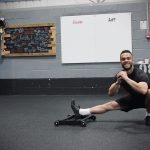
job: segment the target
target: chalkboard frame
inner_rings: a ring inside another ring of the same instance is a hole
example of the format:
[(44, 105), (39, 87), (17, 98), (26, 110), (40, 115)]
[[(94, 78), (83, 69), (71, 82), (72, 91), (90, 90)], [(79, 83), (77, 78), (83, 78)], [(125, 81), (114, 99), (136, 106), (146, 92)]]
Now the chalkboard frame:
[(6, 34), (8, 33), (4, 32), (3, 37), (2, 49), (1, 54), (2, 57), (9, 57), (26, 56), (56, 56), (56, 28), (54, 23), (47, 23), (45, 24), (23, 24), (7, 26), (5, 29), (5, 31), (8, 29), (14, 29), (19, 28), (17, 29), (24, 28), (32, 28), (45, 27), (49, 27), (48, 35), (51, 40), (50, 39), (50, 44), (47, 44), (48, 50), (47, 52), (35, 52), (37, 53), (31, 52), (13, 52), (12, 54), (10, 48), (9, 50), (6, 44), (6, 39), (11, 37), (11, 34)]

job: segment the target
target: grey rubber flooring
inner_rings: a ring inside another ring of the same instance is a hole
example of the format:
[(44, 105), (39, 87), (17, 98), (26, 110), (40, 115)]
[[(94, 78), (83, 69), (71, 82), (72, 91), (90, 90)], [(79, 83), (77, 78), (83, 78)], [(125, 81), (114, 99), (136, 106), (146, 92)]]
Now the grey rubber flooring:
[(70, 107), (70, 103), (72, 99), (75, 99), (77, 104), (84, 108), (89, 107), (106, 102), (111, 99), (107, 95), (89, 96), (90, 95), (76, 96), (63, 96), (37, 96), (32, 95), (28, 96), (0, 96), (0, 150), (150, 150), (150, 127), (144, 125), (145, 109), (140, 109), (134, 110), (127, 113), (120, 111), (114, 111), (101, 115), (96, 115), (97, 118), (95, 122), (88, 122), (87, 127), (75, 126), (68, 126), (70, 125), (54, 127), (54, 121), (64, 119), (69, 114), (73, 114), (73, 113)]

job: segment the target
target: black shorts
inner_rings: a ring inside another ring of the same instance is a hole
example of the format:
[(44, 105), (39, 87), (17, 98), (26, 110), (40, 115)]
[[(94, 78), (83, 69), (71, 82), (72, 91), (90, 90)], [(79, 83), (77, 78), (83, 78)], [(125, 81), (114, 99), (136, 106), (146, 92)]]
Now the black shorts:
[(122, 111), (128, 112), (128, 111), (139, 108), (145, 108), (145, 96), (136, 96), (129, 95), (122, 97), (116, 100), (116, 101), (120, 106)]

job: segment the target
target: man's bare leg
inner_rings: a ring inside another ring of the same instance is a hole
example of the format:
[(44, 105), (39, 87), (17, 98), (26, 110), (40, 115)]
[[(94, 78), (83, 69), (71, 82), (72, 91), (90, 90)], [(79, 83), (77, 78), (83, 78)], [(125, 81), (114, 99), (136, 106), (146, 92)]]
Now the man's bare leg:
[(148, 114), (150, 115), (150, 89), (148, 89), (146, 96), (145, 102), (145, 106)]
[(95, 106), (90, 108), (90, 112), (93, 114), (100, 114), (113, 110), (120, 109), (120, 105), (115, 101), (111, 101), (100, 105)]
[(116, 110), (120, 109), (120, 105), (115, 101), (112, 101), (99, 105), (89, 108), (85, 109), (80, 108), (82, 109), (79, 109), (79, 114), (82, 115), (98, 114), (100, 114), (105, 113), (109, 111)]
[(150, 126), (150, 89), (148, 89), (148, 91), (146, 95), (145, 104), (146, 110), (147, 112), (146, 113), (145, 124), (149, 126)]

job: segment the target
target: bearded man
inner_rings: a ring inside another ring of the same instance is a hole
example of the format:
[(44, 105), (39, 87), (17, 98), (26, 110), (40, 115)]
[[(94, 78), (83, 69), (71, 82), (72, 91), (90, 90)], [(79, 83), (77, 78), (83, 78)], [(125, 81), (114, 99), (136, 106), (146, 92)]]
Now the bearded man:
[(71, 101), (71, 106), (75, 114), (75, 115), (80, 116), (80, 115), (85, 116), (83, 115), (97, 114), (101, 114), (109, 111), (116, 110), (121, 110), (127, 112), (134, 109), (142, 108), (146, 108), (147, 113), (145, 119), (145, 124), (150, 126), (150, 82), (148, 76), (144, 71), (139, 69), (139, 68), (134, 67), (133, 56), (133, 54), (128, 50), (123, 50), (120, 54), (120, 61), (122, 68), (122, 70), (115, 75), (113, 82), (109, 88), (108, 93), (109, 96), (113, 96), (118, 93), (119, 90), (121, 86), (126, 90), (128, 94), (118, 99), (114, 100), (112, 100), (103, 104), (88, 108), (84, 109), (79, 107), (80, 106), (76, 106), (75, 101)]

